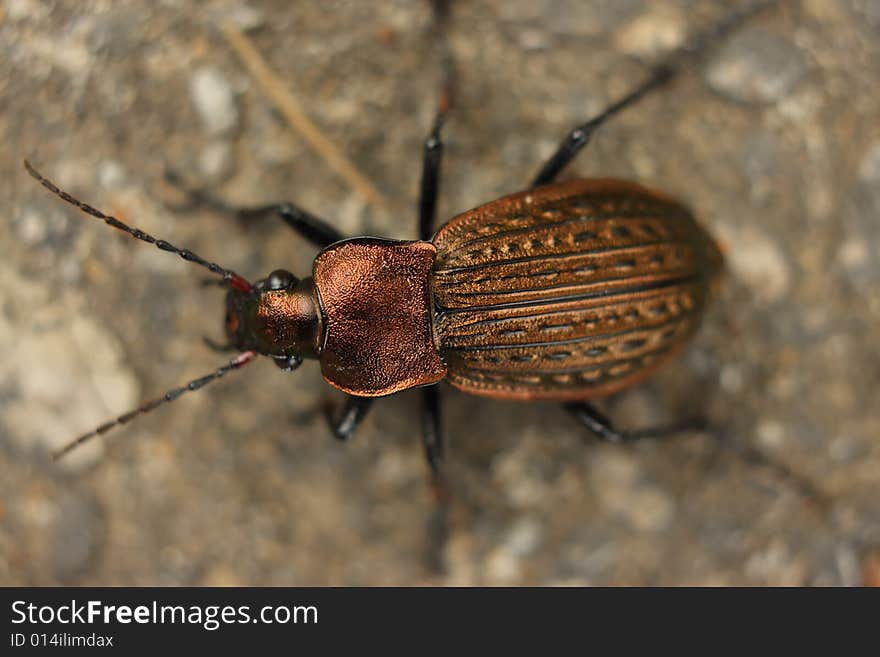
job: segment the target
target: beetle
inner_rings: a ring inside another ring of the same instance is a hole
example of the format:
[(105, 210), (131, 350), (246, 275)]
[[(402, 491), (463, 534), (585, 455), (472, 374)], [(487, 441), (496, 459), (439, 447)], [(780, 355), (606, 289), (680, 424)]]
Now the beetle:
[[(435, 120), (424, 146), (418, 218), (419, 240), (402, 241), (365, 237), (347, 239), (324, 220), (291, 203), (237, 209), (202, 191), (187, 190), (194, 201), (243, 219), (276, 214), (297, 233), (320, 248), (310, 275), (301, 279), (281, 268), (252, 283), (242, 276), (131, 226), (69, 195), (25, 161), (27, 171), (54, 194), (110, 226), (209, 270), (226, 290), (225, 327), (228, 345), (213, 345), (239, 354), (220, 368), (83, 434), (56, 452), (56, 457), (91, 439), (246, 365), (259, 355), (269, 357), (283, 370), (294, 371), (305, 358), (318, 359), (325, 381), (348, 395), (340, 414), (327, 416), (334, 436), (349, 439), (375, 399), (415, 387), (423, 389), (424, 449), (438, 498), (444, 497), (441, 470), (443, 447), (437, 384), (444, 381), (468, 393), (504, 399), (557, 401), (601, 440), (628, 441), (695, 427), (692, 421), (630, 432), (617, 430), (590, 402), (636, 385), (682, 349), (696, 330), (723, 263), (718, 245), (682, 203), (663, 193), (629, 181), (610, 179), (555, 180), (603, 123), (673, 79), (689, 61), (770, 2), (759, 2), (727, 19), (655, 67), (646, 80), (597, 115), (573, 128), (525, 189), (456, 216), (434, 231), (443, 145), (441, 133), (452, 104), (453, 70), (447, 62)], [(447, 20), (447, 3), (434, 1), (439, 22)]]

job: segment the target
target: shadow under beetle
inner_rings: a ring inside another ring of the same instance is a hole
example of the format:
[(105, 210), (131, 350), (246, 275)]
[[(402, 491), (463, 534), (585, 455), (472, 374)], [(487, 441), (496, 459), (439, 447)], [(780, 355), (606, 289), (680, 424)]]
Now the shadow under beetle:
[[(464, 212), (433, 231), (442, 152), (441, 130), (452, 103), (452, 68), (447, 49), (445, 82), (433, 128), (425, 143), (418, 217), (419, 241), (396, 241), (366, 237), (346, 239), (323, 220), (290, 203), (248, 209), (234, 208), (200, 191), (188, 190), (193, 200), (246, 220), (274, 213), (320, 250), (309, 277), (300, 279), (281, 269), (254, 283), (195, 254), (155, 238), (68, 195), (26, 163), (29, 173), (56, 195), (111, 226), (209, 269), (227, 289), (225, 328), (229, 344), (215, 347), (240, 352), (230, 363), (81, 436), (55, 453), (57, 457), (88, 440), (247, 364), (258, 355), (269, 356), (283, 370), (295, 370), (305, 357), (319, 360), (325, 381), (348, 394), (344, 408), (335, 418), (327, 415), (335, 437), (348, 440), (376, 398), (418, 386), (423, 388), (424, 448), (439, 498), (443, 499), (440, 467), (443, 450), (437, 382), (446, 381), (468, 393), (508, 399), (557, 401), (600, 439), (618, 441), (654, 436), (693, 427), (690, 423), (633, 432), (620, 432), (587, 401), (633, 386), (681, 349), (696, 329), (722, 261), (717, 245), (681, 204), (666, 195), (631, 182), (611, 179), (580, 179), (555, 184), (554, 180), (604, 122), (672, 79), (689, 57), (694, 57), (768, 3), (761, 2), (731, 16), (656, 67), (644, 82), (592, 119), (574, 128), (535, 176), (529, 189)], [(447, 3), (433, 2), (440, 27), (448, 20)]]

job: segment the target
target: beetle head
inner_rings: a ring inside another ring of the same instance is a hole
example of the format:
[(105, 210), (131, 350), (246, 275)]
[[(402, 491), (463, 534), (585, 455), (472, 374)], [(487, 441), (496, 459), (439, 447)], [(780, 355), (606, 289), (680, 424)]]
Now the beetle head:
[(304, 357), (317, 357), (320, 322), (312, 279), (299, 280), (286, 270), (275, 270), (265, 278), (257, 281), (246, 291), (230, 287), (226, 300), (225, 328), (230, 345), (241, 351), (252, 350), (272, 358), (279, 367), (285, 370), (292, 370), (299, 366)]

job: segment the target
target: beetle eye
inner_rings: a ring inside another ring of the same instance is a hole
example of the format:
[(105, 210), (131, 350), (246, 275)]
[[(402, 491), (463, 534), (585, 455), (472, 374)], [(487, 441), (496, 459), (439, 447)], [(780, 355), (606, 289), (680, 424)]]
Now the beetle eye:
[(266, 288), (269, 290), (279, 290), (288, 288), (298, 280), (291, 273), (285, 270), (279, 269), (270, 273), (270, 274), (266, 279)]

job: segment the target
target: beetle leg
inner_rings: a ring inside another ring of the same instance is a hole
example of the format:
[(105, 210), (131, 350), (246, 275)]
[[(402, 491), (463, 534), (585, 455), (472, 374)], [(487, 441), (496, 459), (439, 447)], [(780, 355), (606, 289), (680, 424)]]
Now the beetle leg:
[(689, 43), (673, 52), (666, 60), (655, 66), (645, 81), (587, 121), (575, 127), (562, 141), (555, 152), (544, 164), (530, 185), (535, 187), (552, 182), (561, 170), (566, 167), (582, 148), (586, 146), (595, 130), (613, 116), (634, 104), (651, 92), (662, 87), (680, 73), (685, 65), (699, 58), (712, 46), (738, 27), (749, 18), (761, 11), (778, 4), (779, 0), (758, 0), (741, 10), (732, 12), (713, 27), (695, 36)]
[(437, 32), (441, 41), (443, 75), (442, 86), (438, 100), (437, 111), (432, 129), (424, 143), (423, 154), (423, 165), (419, 199), (419, 239), (428, 240), (433, 236), (433, 228), (436, 212), (436, 207), (443, 150), (441, 134), (442, 127), (453, 104), (455, 74), (451, 52), (445, 39), (445, 29), (448, 21), (449, 5), (448, 0), (432, 0)]
[(424, 143), (423, 168), (421, 182), (419, 202), (419, 238), (423, 240), (430, 240), (433, 234), (433, 228), (436, 212), (436, 205), (439, 183), (439, 179), (443, 150), (443, 143), (440, 134), (443, 118), (439, 113), (429, 136)]
[(701, 430), (707, 426), (704, 418), (694, 417), (670, 424), (644, 429), (632, 431), (620, 431), (614, 428), (613, 423), (592, 405), (586, 402), (570, 402), (563, 404), (563, 408), (575, 417), (578, 421), (589, 429), (600, 440), (619, 443), (628, 442), (650, 438), (657, 438), (684, 432)]
[(440, 403), (437, 385), (423, 387), (423, 415), (422, 419), (423, 441), (426, 459), (433, 477), (438, 478), (441, 472), (443, 453), (443, 443), (440, 414)]
[(246, 221), (273, 214), (277, 214), (290, 228), (317, 247), (324, 248), (343, 239), (343, 235), (325, 221), (298, 207), (288, 202), (251, 209), (246, 208), (238, 210), (237, 216)]
[(582, 148), (586, 146), (595, 130), (612, 116), (620, 111), (633, 104), (652, 90), (659, 88), (672, 79), (677, 71), (666, 64), (657, 67), (645, 82), (622, 98), (586, 122), (577, 126), (565, 137), (551, 157), (547, 160), (531, 183), (532, 188), (552, 182), (562, 169), (566, 167)]
[(327, 406), (325, 415), (332, 434), (338, 439), (342, 441), (346, 441), (350, 439), (372, 405), (374, 398), (362, 397), (348, 395), (347, 399), (342, 411), (337, 419), (333, 417), (332, 409)]
[(323, 248), (345, 238), (338, 231), (325, 221), (289, 202), (253, 207), (239, 207), (231, 205), (219, 198), (203, 190), (186, 186), (178, 175), (171, 171), (166, 171), (166, 179), (170, 184), (179, 189), (187, 196), (188, 202), (185, 207), (205, 207), (214, 211), (230, 216), (243, 223), (247, 224), (275, 214), (298, 234), (319, 248)]
[(448, 535), (448, 516), (451, 497), (444, 475), (442, 466), (443, 452), (443, 441), (441, 419), (441, 409), (438, 386), (433, 385), (423, 388), (423, 413), (422, 417), (423, 443), (427, 462), (429, 467), (430, 485), (435, 501), (435, 508), (428, 522), (428, 539), (429, 543), (428, 566), (434, 572), (444, 571), (443, 560), (443, 553)]
[[(642, 430), (621, 432), (615, 429), (610, 421), (590, 404), (583, 402), (564, 403), (563, 407), (602, 441), (621, 443), (651, 438), (657, 438), (685, 432), (705, 429), (707, 425), (704, 418), (695, 417), (671, 424)], [(808, 477), (797, 472), (788, 465), (773, 458), (752, 445), (733, 440), (723, 432), (717, 438), (720, 447), (729, 451), (745, 463), (762, 466), (775, 474), (779, 479), (788, 483), (806, 497), (822, 507), (827, 507), (831, 499), (824, 490)]]

